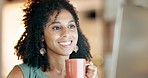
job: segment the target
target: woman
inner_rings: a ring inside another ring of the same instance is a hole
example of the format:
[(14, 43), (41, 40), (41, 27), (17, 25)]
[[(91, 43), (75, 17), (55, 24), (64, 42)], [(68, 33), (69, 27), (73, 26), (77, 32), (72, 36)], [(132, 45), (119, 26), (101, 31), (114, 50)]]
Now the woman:
[[(91, 59), (90, 48), (86, 38), (85, 37), (82, 33), (79, 26), (79, 20), (74, 7), (66, 0), (34, 0), (30, 1), (30, 0), (26, 3), (26, 8), (23, 10), (25, 13), (23, 21), (24, 21), (25, 27), (26, 29), (24, 33), (23, 33), (16, 46), (14, 47), (16, 51), (16, 56), (17, 54), (18, 58), (23, 60), (23, 64), (17, 65), (14, 67), (7, 77), (8, 78), (65, 78), (65, 59), (78, 58), (85, 58), (89, 64), (90, 61), (91, 63)], [(88, 65), (90, 66), (87, 66), (86, 74), (86, 78), (98, 78), (96, 67), (92, 65)]]

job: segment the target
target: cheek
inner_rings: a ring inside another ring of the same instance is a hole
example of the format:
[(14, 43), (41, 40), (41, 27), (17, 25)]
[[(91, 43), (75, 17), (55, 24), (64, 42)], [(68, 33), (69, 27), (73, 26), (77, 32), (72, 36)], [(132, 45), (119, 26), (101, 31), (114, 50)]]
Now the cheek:
[(75, 38), (78, 42), (78, 35), (79, 34), (75, 35)]
[(48, 30), (47, 30), (43, 33), (45, 33), (44, 36), (45, 41), (48, 43), (50, 43), (56, 40), (59, 36), (58, 34), (51, 32)]
[(77, 45), (78, 38), (78, 34), (77, 31), (74, 35), (74, 38)]
[(76, 37), (78, 41), (78, 31), (76, 29)]
[(59, 37), (59, 35), (55, 34), (48, 34), (48, 36), (46, 36), (46, 40), (47, 42), (51, 42), (56, 41)]

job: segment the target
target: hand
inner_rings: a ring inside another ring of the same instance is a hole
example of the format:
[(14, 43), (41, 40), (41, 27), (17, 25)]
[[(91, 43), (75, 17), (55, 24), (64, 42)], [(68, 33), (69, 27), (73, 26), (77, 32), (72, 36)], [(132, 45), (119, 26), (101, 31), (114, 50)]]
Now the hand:
[(93, 65), (89, 64), (87, 65), (86, 66), (86, 77), (84, 78), (98, 78), (98, 76), (97, 67)]

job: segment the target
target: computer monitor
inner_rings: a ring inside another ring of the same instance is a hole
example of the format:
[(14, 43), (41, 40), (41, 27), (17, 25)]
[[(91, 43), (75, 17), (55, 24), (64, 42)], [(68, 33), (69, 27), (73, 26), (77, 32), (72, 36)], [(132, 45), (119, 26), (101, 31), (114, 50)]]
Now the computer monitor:
[(148, 56), (148, 8), (140, 6), (132, 5), (125, 5), (120, 11), (116, 20), (115, 30), (114, 37), (113, 49), (112, 62), (110, 76), (110, 78), (148, 78), (148, 60), (147, 62)]

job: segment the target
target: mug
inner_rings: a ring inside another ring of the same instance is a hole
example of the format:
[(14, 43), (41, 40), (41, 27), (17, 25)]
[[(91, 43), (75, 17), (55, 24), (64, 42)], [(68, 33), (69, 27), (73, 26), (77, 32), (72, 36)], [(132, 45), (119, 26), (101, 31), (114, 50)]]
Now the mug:
[(85, 67), (86, 61), (85, 59), (69, 59), (65, 60), (66, 65), (65, 63), (66, 67), (66, 78), (85, 78), (85, 71), (86, 73), (85, 69), (86, 71)]

